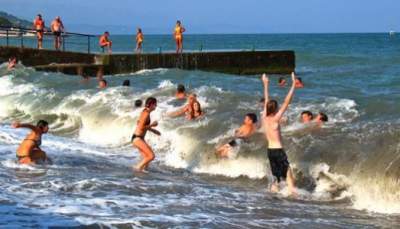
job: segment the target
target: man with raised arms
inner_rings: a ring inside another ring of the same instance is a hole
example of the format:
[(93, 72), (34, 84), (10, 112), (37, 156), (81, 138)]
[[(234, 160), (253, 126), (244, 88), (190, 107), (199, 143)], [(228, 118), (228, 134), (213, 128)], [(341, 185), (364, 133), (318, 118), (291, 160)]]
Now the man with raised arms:
[(265, 101), (263, 115), (264, 130), (268, 143), (268, 156), (270, 163), (272, 174), (275, 178), (271, 186), (271, 192), (279, 192), (279, 185), (281, 178), (286, 179), (287, 184), (291, 195), (295, 194), (295, 188), (293, 175), (288, 161), (287, 156), (283, 148), (282, 141), (280, 126), (280, 122), (291, 101), (294, 94), (295, 88), (295, 84), (296, 78), (294, 73), (292, 73), (292, 84), (290, 89), (281, 107), (278, 109), (278, 104), (276, 100), (269, 100), (269, 80), (265, 73), (262, 76), (262, 80), (264, 87), (264, 93)]

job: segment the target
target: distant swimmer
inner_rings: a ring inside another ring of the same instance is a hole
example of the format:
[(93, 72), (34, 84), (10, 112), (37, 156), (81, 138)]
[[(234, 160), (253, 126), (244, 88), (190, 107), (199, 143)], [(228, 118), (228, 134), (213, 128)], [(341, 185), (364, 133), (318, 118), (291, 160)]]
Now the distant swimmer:
[(257, 115), (253, 113), (248, 113), (245, 117), (242, 125), (239, 129), (235, 130), (234, 139), (230, 141), (226, 144), (222, 146), (217, 148), (217, 150), (216, 154), (221, 157), (224, 158), (233, 158), (237, 156), (238, 150), (237, 150), (240, 146), (242, 142), (246, 140), (254, 134), (258, 128), (256, 124), (257, 124)]
[(296, 194), (295, 189), (294, 179), (285, 151), (284, 151), (281, 139), (280, 122), (292, 99), (294, 94), (295, 88), (296, 77), (294, 73), (292, 73), (292, 85), (281, 107), (278, 109), (278, 104), (276, 100), (269, 100), (269, 81), (268, 77), (264, 73), (262, 76), (262, 80), (264, 87), (265, 102), (264, 111), (263, 121), (265, 125), (264, 130), (268, 143), (268, 156), (270, 163), (272, 174), (275, 178), (271, 186), (271, 192), (279, 192), (279, 185), (281, 178), (285, 179), (288, 185), (289, 191), (292, 195)]
[(144, 38), (141, 28), (139, 28), (137, 29), (136, 40), (136, 51), (137, 53), (141, 53), (142, 51), (142, 45)]
[(51, 24), (51, 30), (53, 33), (55, 37), (54, 46), (56, 50), (60, 50), (62, 41), (62, 37), (61, 36), (62, 34), (65, 30), (63, 23), (61, 20), (61, 19), (58, 15), (53, 21)]
[(139, 99), (135, 100), (134, 104), (135, 108), (138, 108), (142, 107), (143, 101)]
[[(185, 115), (186, 119), (191, 120), (193, 120), (203, 115), (203, 111), (201, 111), (201, 106), (199, 102), (198, 103), (196, 94), (190, 94), (187, 98), (187, 104), (178, 110), (167, 114), (170, 117), (176, 117)], [(197, 117), (196, 114), (194, 106), (198, 106)], [(197, 103), (196, 105), (194, 104)]]
[(185, 29), (182, 25), (180, 21), (178, 20), (176, 23), (176, 25), (174, 31), (174, 36), (176, 43), (176, 53), (178, 54), (183, 52), (183, 34), (186, 30)]
[(150, 113), (156, 109), (157, 104), (157, 100), (153, 97), (149, 97), (145, 103), (145, 107), (142, 112), (137, 123), (135, 131), (131, 139), (133, 146), (137, 148), (143, 157), (142, 161), (133, 168), (138, 171), (144, 171), (148, 168), (149, 164), (155, 157), (154, 153), (152, 149), (145, 140), (145, 136), (148, 130), (149, 131), (157, 135), (162, 135), (159, 131), (153, 128), (158, 125), (157, 121), (151, 122)]
[(278, 81), (279, 88), (280, 87), (285, 87), (286, 85), (286, 79), (282, 77), (280, 77)]
[(33, 28), (36, 32), (37, 38), (38, 44), (37, 42), (37, 47), (38, 49), (42, 49), (43, 47), (43, 39), (45, 27), (45, 23), (43, 19), (42, 18), (41, 14), (38, 14), (34, 20), (33, 24)]
[(108, 31), (106, 31), (101, 37), (100, 35), (99, 44), (103, 51), (104, 53), (104, 49), (107, 48), (108, 52), (108, 53), (112, 53), (112, 42), (109, 38), (110, 35)]
[(313, 113), (311, 111), (305, 110), (307, 111), (303, 111), (301, 114), (301, 122), (304, 123), (309, 123), (313, 121), (314, 117)]
[(324, 113), (323, 112), (319, 112), (318, 114), (313, 121), (315, 121), (317, 124), (321, 125), (326, 122), (328, 122), (328, 116)]
[(102, 79), (98, 81), (100, 82), (99, 83), (98, 87), (101, 89), (102, 89), (106, 88), (108, 84), (106, 80)]
[(175, 94), (175, 98), (178, 99), (186, 99), (187, 96), (185, 86), (181, 84), (180, 83), (177, 87), (176, 93)]
[(27, 128), (32, 130), (21, 143), (17, 150), (17, 159), (20, 164), (29, 164), (33, 163), (52, 162), (47, 156), (45, 152), (40, 148), (41, 144), (42, 135), (47, 133), (49, 128), (47, 122), (41, 119), (36, 126), (29, 124), (24, 124), (16, 122), (12, 124), (12, 128)]
[(130, 80), (126, 79), (128, 80), (124, 80), (122, 86), (126, 86), (129, 87), (130, 85)]
[(7, 69), (9, 71), (13, 70), (16, 66), (17, 64), (17, 58), (15, 57), (10, 57), (8, 62)]
[(296, 88), (304, 88), (304, 84), (303, 83), (302, 78), (298, 77), (300, 78), (296, 78), (295, 87)]

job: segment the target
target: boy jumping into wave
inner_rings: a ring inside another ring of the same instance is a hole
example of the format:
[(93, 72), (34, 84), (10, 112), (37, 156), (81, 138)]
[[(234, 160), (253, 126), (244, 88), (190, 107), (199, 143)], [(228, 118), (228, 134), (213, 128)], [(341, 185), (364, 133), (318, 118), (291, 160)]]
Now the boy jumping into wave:
[(271, 169), (273, 175), (276, 179), (271, 186), (271, 192), (279, 192), (279, 184), (282, 178), (286, 179), (288, 185), (289, 191), (291, 195), (295, 194), (295, 187), (293, 175), (285, 152), (283, 149), (281, 133), (280, 128), (280, 122), (292, 99), (294, 94), (295, 88), (296, 77), (294, 73), (292, 73), (292, 84), (290, 89), (281, 107), (278, 109), (278, 104), (276, 100), (269, 100), (269, 80), (265, 73), (262, 76), (262, 80), (264, 87), (264, 93), (265, 101), (263, 114), (264, 132), (268, 142), (268, 147), (267, 151)]

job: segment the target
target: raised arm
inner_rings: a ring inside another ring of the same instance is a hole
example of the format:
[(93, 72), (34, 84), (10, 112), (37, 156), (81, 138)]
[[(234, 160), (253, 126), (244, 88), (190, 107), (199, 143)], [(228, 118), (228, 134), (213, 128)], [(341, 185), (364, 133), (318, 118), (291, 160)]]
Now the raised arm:
[(265, 99), (264, 104), (263, 115), (266, 116), (267, 114), (267, 104), (269, 100), (269, 80), (268, 76), (264, 73), (262, 76), (262, 80), (264, 89), (264, 101)]
[(18, 122), (14, 122), (13, 124), (12, 122), (12, 127), (15, 128), (27, 128), (32, 130), (35, 131), (37, 130), (37, 127), (33, 125), (29, 124), (20, 123)]
[(167, 112), (167, 116), (172, 117), (177, 117), (185, 114), (186, 111), (187, 113), (188, 107), (190, 105), (185, 105), (185, 106), (176, 111), (168, 113)]
[(276, 112), (275, 118), (279, 120), (280, 120), (287, 109), (293, 97), (295, 89), (295, 83), (296, 77), (294, 72), (293, 71), (291, 76), (292, 80), (292, 85), (282, 105), (277, 113)]

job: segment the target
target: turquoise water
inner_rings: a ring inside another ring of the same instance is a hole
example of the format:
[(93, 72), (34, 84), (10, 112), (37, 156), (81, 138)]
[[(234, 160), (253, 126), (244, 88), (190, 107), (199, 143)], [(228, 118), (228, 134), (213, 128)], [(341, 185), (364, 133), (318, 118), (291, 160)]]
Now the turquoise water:
[[(274, 227), (311, 228), (393, 228), (400, 224), (400, 201), (399, 196), (400, 156), (400, 37), (383, 34), (283, 34), (275, 35), (185, 35), (185, 49), (197, 50), (202, 43), (204, 50), (242, 50), (246, 49), (279, 50), (296, 50), (296, 71), (305, 83), (305, 88), (297, 90), (293, 101), (287, 113), (288, 124), (282, 128), (285, 148), (295, 172), (300, 195), (297, 199), (288, 198), (285, 189), (277, 195), (266, 192), (271, 180), (266, 153), (266, 143), (262, 134), (258, 133), (250, 144), (241, 147), (237, 158), (222, 161), (214, 156), (215, 146), (227, 140), (248, 112), (260, 113), (258, 101), (262, 95), (260, 76), (239, 76), (197, 71), (184, 71), (176, 69), (156, 69), (115, 76), (105, 76), (110, 86), (105, 90), (98, 90), (95, 80), (83, 85), (79, 77), (40, 72), (21, 66), (11, 73), (7, 72), (3, 63), (0, 68), (0, 208), (1, 226), (28, 227), (95, 225), (123, 227), (264, 228)], [(155, 150), (156, 158), (150, 169), (150, 174), (133, 174), (129, 168), (140, 159), (139, 153), (128, 143), (140, 111), (132, 108), (135, 99), (144, 99), (149, 96), (156, 96), (159, 102), (157, 110), (152, 114), (152, 119), (160, 121), (161, 138), (150, 134), (146, 138)], [(34, 122), (42, 117), (51, 122), (50, 133), (43, 137), (43, 149), (54, 159), (55, 165), (28, 167), (15, 164), (15, 149), (28, 131), (9, 128), (12, 121)], [(179, 82), (196, 93), (206, 112), (206, 118), (191, 123), (182, 118), (172, 119), (166, 117), (164, 113), (179, 108), (172, 95)], [(321, 129), (311, 130), (298, 122), (302, 110), (323, 111), (329, 116), (329, 122)], [(145, 36), (145, 51), (152, 52), (173, 50), (174, 44), (171, 36)], [(133, 48), (131, 36), (112, 36), (115, 52), (130, 52)], [(276, 86), (278, 76), (271, 76), (271, 96), (282, 102), (287, 90)], [(126, 88), (120, 86), (125, 79), (130, 79), (132, 87)]]

